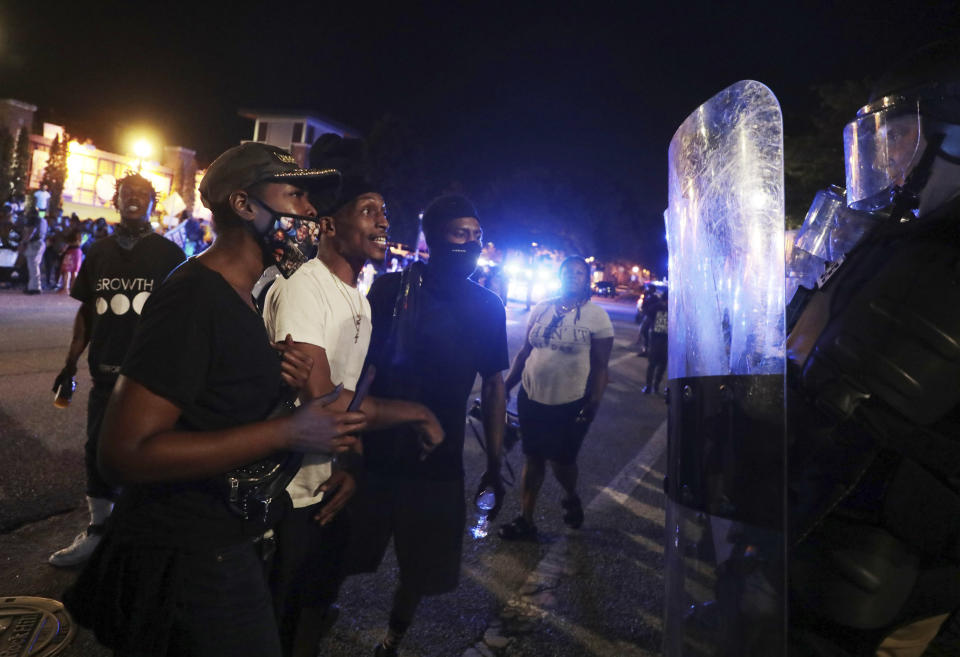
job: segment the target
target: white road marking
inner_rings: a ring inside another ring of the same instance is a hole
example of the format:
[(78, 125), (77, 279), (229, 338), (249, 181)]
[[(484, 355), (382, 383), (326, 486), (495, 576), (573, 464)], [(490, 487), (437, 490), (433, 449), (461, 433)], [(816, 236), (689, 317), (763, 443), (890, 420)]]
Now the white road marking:
[[(539, 622), (546, 622), (564, 632), (584, 647), (594, 647), (590, 654), (600, 657), (611, 655), (638, 657), (652, 657), (652, 654), (634, 646), (620, 642), (614, 643), (583, 627), (553, 613), (551, 601), (553, 586), (545, 586), (546, 582), (554, 581), (564, 574), (572, 571), (566, 562), (570, 553), (567, 541), (574, 530), (566, 530), (550, 548), (520, 588), (520, 593), (512, 595), (506, 603), (507, 610), (535, 618)], [(663, 524), (663, 510), (634, 500), (629, 494), (639, 486), (647, 488), (654, 486), (648, 479), (663, 475), (652, 468), (666, 449), (667, 435), (667, 422), (663, 421), (634, 459), (627, 464), (615, 478), (597, 494), (585, 510), (587, 516), (597, 516), (608, 506), (624, 506), (636, 514), (659, 524)], [(648, 626), (662, 630), (662, 618), (641, 610), (641, 617)], [(630, 534), (630, 538), (641, 543), (646, 542), (645, 547), (652, 551), (656, 549), (652, 541)], [(472, 657), (485, 653), (472, 646), (464, 652), (462, 657)], [(501, 623), (497, 621), (487, 629), (499, 633)], [(496, 654), (500, 652), (481, 642), (485, 651)], [(498, 597), (502, 599), (502, 591), (497, 591)]]

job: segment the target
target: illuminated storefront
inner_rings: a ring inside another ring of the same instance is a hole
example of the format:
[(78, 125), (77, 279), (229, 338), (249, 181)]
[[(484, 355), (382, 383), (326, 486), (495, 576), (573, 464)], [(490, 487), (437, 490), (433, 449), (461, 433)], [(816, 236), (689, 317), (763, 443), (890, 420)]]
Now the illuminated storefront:
[[(157, 192), (157, 203), (154, 209), (154, 218), (158, 219), (169, 212), (176, 214), (186, 206), (173, 189), (175, 177), (174, 169), (154, 161), (100, 150), (90, 143), (83, 144), (71, 139), (68, 143), (67, 164), (67, 175), (64, 185), (62, 200), (62, 212), (68, 215), (75, 212), (81, 219), (104, 217), (110, 222), (119, 222), (119, 216), (113, 205), (116, 181), (129, 173), (138, 173), (150, 181)], [(30, 135), (32, 153), (27, 189), (39, 188), (54, 138), (62, 136), (63, 127), (44, 123), (44, 135)], [(178, 157), (185, 153), (192, 159), (193, 152), (179, 147), (169, 147), (164, 151), (167, 157)], [(195, 191), (203, 172), (194, 170), (190, 172)], [(200, 198), (195, 192), (194, 198)]]

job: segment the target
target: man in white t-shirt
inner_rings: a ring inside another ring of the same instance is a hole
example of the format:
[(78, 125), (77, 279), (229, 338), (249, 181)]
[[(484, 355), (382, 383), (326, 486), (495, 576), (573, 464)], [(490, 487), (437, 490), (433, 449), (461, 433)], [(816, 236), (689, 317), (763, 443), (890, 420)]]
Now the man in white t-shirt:
[(35, 209), (39, 212), (41, 216), (45, 216), (51, 194), (48, 189), (47, 185), (44, 183), (33, 193), (35, 204)]
[[(311, 168), (340, 170), (344, 181), (336, 201), (320, 209), (318, 256), (304, 264), (288, 280), (279, 276), (266, 295), (263, 311), (269, 339), (282, 341), (288, 334), (314, 362), (309, 382), (301, 392), (301, 402), (327, 393), (338, 383), (345, 389), (331, 406), (341, 410), (351, 401), (365, 360), (371, 333), (370, 305), (358, 286), (358, 277), (369, 260), (382, 262), (386, 253), (387, 220), (384, 200), (363, 172), (362, 142), (327, 133), (319, 138), (310, 151)], [(342, 553), (348, 534), (344, 516), (337, 515), (356, 490), (351, 459), (339, 457), (337, 467), (324, 455), (306, 455), (300, 470), (287, 488), (293, 507), (278, 527), (277, 553), (271, 581), (285, 655), (315, 655), (318, 641), (336, 618), (337, 609), (332, 606), (343, 578)], [(443, 438), (443, 432), (433, 413), (418, 403), (366, 398), (361, 407), (373, 429), (408, 423), (413, 424), (422, 433), (424, 450), (433, 449)]]

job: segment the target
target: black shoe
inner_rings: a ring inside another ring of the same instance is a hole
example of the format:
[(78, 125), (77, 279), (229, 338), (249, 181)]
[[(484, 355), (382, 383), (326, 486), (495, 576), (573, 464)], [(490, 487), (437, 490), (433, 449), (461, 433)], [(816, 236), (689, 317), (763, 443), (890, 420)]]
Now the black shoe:
[(500, 527), (498, 531), (498, 535), (505, 540), (534, 540), (537, 534), (537, 530), (534, 524), (529, 522), (521, 515), (516, 518), (511, 522)]
[(376, 645), (374, 653), (374, 657), (398, 657), (398, 652), (396, 646), (388, 648), (381, 642)]
[(41, 294), (41, 290), (35, 290), (27, 289), (23, 291), (24, 294), (29, 295), (37, 295)]
[(563, 517), (563, 522), (573, 529), (577, 529), (582, 526), (584, 519), (584, 515), (580, 497), (573, 497), (575, 498), (561, 500), (561, 505), (565, 510)]
[(642, 393), (646, 395), (650, 395), (652, 392), (650, 386), (644, 386), (642, 389)]

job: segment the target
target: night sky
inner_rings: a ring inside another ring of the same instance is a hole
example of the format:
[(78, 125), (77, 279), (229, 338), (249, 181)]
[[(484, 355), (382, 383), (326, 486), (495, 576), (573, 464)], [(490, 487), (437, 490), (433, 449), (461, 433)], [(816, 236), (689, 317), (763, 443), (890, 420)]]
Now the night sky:
[(138, 125), (155, 127), (165, 143), (196, 148), (201, 165), (252, 132), (251, 122), (237, 116), (237, 108), (304, 108), (364, 131), (387, 112), (399, 117), (421, 138), (430, 168), (462, 183), (468, 193), (504, 168), (533, 166), (608, 175), (637, 189), (641, 213), (655, 226), (666, 203), (666, 150), (674, 130), (695, 107), (732, 82), (749, 77), (767, 83), (782, 102), (788, 134), (816, 104), (811, 85), (878, 75), (903, 49), (960, 34), (960, 9), (957, 2), (743, 3), (700, 2), (652, 3), (470, 3), (389, 3), (386, 8), (358, 3), (263, 3), (248, 9), (237, 4), (201, 3), (175, 6), (163, 3), (41, 3), (8, 1), (0, 11), (0, 95), (38, 104), (40, 119), (55, 122), (109, 150), (125, 151), (124, 137)]

